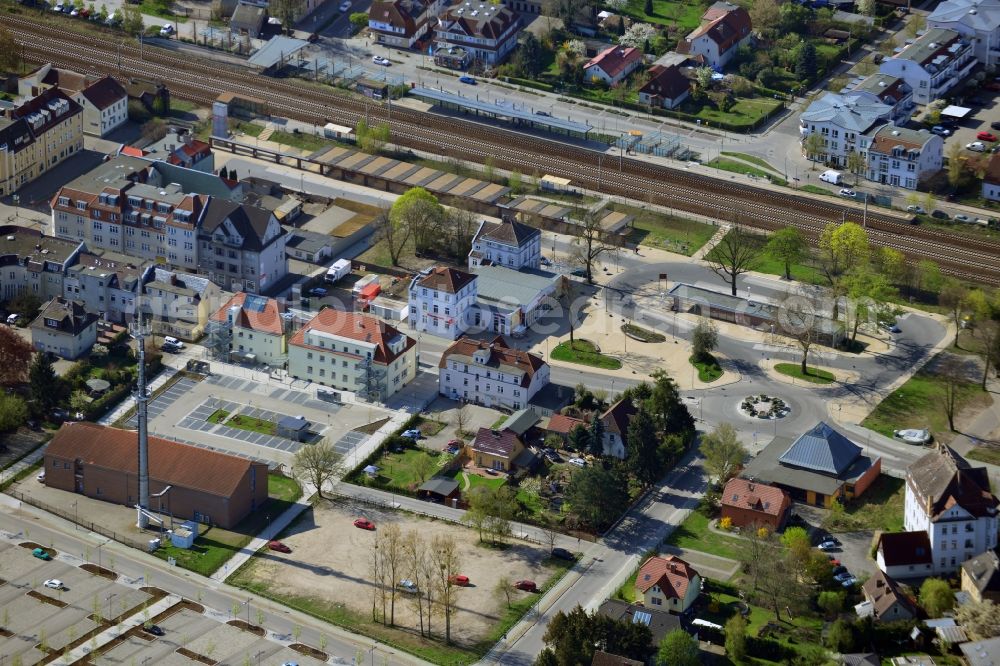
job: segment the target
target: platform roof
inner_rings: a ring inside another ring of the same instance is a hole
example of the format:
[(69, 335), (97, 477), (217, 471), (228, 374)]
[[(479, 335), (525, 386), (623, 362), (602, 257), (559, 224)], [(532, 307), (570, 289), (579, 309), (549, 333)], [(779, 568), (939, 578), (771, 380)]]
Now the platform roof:
[(540, 116), (529, 110), (515, 108), (509, 104), (501, 104), (474, 99), (424, 87), (415, 87), (410, 92), (413, 96), (434, 102), (465, 108), (488, 114), (515, 118), (539, 127), (561, 132), (581, 135), (585, 135), (593, 128), (588, 124), (546, 116)]
[(284, 36), (275, 36), (253, 55), (248, 60), (249, 64), (266, 69), (278, 64), (283, 59), (287, 59), (309, 44), (308, 41)]

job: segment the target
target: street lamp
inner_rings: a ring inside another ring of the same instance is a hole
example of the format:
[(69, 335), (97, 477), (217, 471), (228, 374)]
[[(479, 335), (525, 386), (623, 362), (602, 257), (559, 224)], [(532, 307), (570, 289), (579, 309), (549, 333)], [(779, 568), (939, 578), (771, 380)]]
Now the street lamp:
[(107, 595), (106, 600), (108, 603), (108, 615), (107, 620), (108, 618), (109, 623), (112, 617), (111, 615), (112, 611), (111, 599), (118, 595), (116, 593), (111, 593)]
[(74, 530), (78, 530), (78, 500), (73, 501), (73, 506), (75, 513), (74, 526)]

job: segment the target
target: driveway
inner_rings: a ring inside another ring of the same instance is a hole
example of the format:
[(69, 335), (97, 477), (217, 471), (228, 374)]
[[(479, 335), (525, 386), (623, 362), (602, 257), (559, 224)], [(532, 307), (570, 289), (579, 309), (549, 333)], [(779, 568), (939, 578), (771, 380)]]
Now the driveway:
[[(869, 557), (874, 536), (874, 531), (868, 531), (842, 532), (831, 533), (840, 543), (840, 545), (827, 553), (839, 560), (855, 577), (870, 576), (876, 569), (876, 562)], [(821, 537), (830, 533), (818, 527), (829, 512), (824, 509), (800, 504), (796, 504), (793, 511), (805, 521), (805, 526), (814, 544), (818, 543)]]

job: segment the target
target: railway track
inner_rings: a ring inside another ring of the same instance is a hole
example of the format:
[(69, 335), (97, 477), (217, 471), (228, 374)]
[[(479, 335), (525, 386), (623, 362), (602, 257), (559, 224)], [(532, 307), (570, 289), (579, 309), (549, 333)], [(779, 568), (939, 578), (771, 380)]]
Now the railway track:
[(403, 108), (384, 106), (332, 89), (322, 89), (303, 83), (263, 77), (222, 63), (186, 56), (182, 58), (162, 49), (124, 44), (113, 44), (93, 35), (53, 35), (51, 29), (8, 13), (0, 17), (23, 46), (27, 58), (94, 73), (165, 81), (175, 96), (208, 105), (223, 91), (265, 100), (271, 113), (318, 125), (330, 121), (353, 126), (360, 120), (389, 123), (394, 143), (417, 150), (482, 163), (488, 157), (500, 168), (516, 169), (524, 173), (546, 173), (567, 177), (581, 187), (768, 231), (792, 225), (815, 240), (827, 223), (848, 220), (866, 224), (873, 244), (898, 249), (911, 257), (934, 259), (946, 272), (967, 279), (1000, 285), (1000, 245), (911, 225), (902, 217), (877, 211), (864, 216), (860, 209), (833, 201), (824, 201), (718, 179), (478, 123)]

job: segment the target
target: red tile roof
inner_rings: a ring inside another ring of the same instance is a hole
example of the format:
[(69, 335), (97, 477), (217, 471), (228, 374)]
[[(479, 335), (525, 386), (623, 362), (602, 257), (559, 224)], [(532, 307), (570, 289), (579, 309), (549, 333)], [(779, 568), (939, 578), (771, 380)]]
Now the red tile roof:
[(755, 511), (780, 517), (791, 503), (789, 496), (780, 488), (739, 478), (734, 478), (728, 481), (722, 493), (721, 501), (722, 505)]
[(394, 327), (368, 315), (326, 308), (322, 310), (290, 339), (288, 344), (322, 351), (331, 352), (330, 348), (321, 348), (305, 343), (304, 338), (308, 331), (315, 330), (376, 345), (376, 349), (373, 355), (373, 361), (380, 364), (389, 364), (416, 344), (416, 340), (406, 337), (406, 344), (398, 354), (394, 354), (388, 346), (389, 341), (402, 334)]
[(648, 558), (639, 569), (635, 585), (643, 593), (657, 585), (667, 597), (676, 597), (682, 600), (686, 597), (689, 586), (695, 577), (700, 575), (685, 561), (672, 555), (665, 558), (656, 556)]
[(435, 266), (430, 273), (418, 279), (417, 283), (420, 287), (432, 289), (449, 293), (457, 293), (476, 278), (476, 275), (452, 268), (440, 266)]
[(641, 62), (643, 55), (639, 49), (632, 47), (611, 46), (594, 57), (584, 65), (584, 70), (597, 66), (610, 77), (616, 80), (627, 68), (636, 66)]
[[(273, 335), (282, 335), (284, 331), (282, 315), (284, 308), (277, 300), (259, 296), (252, 296), (251, 300), (255, 307), (251, 308), (245, 307), (248, 296), (244, 291), (234, 295), (210, 317), (214, 321), (226, 321), (231, 308), (238, 306), (239, 310), (233, 322), (240, 327)], [(262, 309), (256, 306), (259, 305), (263, 305)]]
[(545, 429), (546, 431), (567, 435), (577, 426), (586, 426), (586, 422), (580, 419), (560, 414), (553, 414), (550, 418), (548, 425)]
[[(151, 478), (159, 482), (201, 491), (218, 496), (229, 497), (234, 493), (249, 467), (257, 463), (247, 459), (180, 443), (149, 435), (149, 466)], [(123, 430), (85, 422), (64, 424), (46, 447), (45, 456), (67, 460), (79, 459), (87, 464), (136, 475), (138, 462), (138, 437), (135, 431)]]
[(913, 531), (911, 532), (889, 533), (882, 534), (879, 539), (878, 548), (882, 553), (884, 564), (890, 566), (917, 564), (932, 564), (932, 558), (931, 545), (926, 531)]
[(718, 45), (720, 55), (724, 53), (750, 34), (752, 24), (749, 14), (744, 8), (724, 2), (718, 2), (713, 5), (703, 14), (701, 25), (685, 38), (688, 43), (705, 34)]

